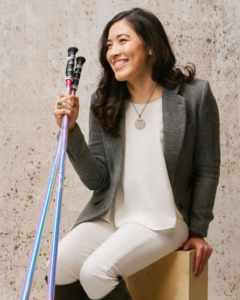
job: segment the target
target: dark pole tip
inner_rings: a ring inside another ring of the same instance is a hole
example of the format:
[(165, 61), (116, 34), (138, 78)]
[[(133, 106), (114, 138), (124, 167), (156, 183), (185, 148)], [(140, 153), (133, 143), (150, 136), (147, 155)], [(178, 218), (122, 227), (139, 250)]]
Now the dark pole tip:
[(68, 50), (68, 57), (71, 56), (75, 56), (78, 51), (78, 48), (74, 47), (70, 47)]
[(83, 56), (78, 56), (80, 57), (77, 57), (76, 61), (77, 65), (83, 65), (84, 64), (86, 60)]
[(72, 84), (72, 88), (75, 90), (79, 89), (78, 88), (78, 86), (81, 74), (83, 64), (84, 64), (86, 60), (83, 56), (80, 56), (76, 58), (76, 65), (73, 78)]
[(72, 47), (68, 49), (68, 59), (66, 69), (65, 75), (65, 79), (68, 80), (68, 79), (73, 80), (74, 69), (75, 63), (75, 56), (78, 50), (78, 48), (74, 47)]

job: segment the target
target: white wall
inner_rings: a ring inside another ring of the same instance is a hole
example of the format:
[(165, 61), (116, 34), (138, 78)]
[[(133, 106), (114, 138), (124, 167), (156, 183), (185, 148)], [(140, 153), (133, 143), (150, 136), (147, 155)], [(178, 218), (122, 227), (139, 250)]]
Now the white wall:
[[(0, 225), (1, 239), (0, 262), (0, 299), (19, 299), (21, 292), (32, 247), (56, 147), (56, 136), (58, 130), (53, 113), (53, 103), (65, 88), (65, 71), (68, 47), (75, 46), (79, 48), (78, 54), (86, 57), (78, 93), (81, 105), (78, 121), (88, 141), (88, 117), (91, 94), (95, 91), (100, 73), (100, 65), (98, 61), (98, 41), (105, 25), (116, 13), (136, 6), (149, 9), (157, 15), (165, 28), (169, 37), (179, 65), (192, 61), (197, 65), (197, 78), (209, 80), (220, 110), (221, 130), (221, 151), (222, 155), (221, 176), (214, 209), (215, 218), (210, 225), (207, 242), (213, 247), (214, 251), (209, 262), (209, 299), (214, 300), (236, 299), (239, 294), (239, 195), (239, 150), (240, 146), (239, 133), (240, 125), (239, 88), (240, 84), (239, 75), (240, 5), (238, 0), (212, 1), (165, 1), (109, 1), (78, 0), (60, 1), (36, 1), (24, 0), (16, 1), (2, 0), (0, 7), (1, 49), (0, 78), (1, 94), (0, 107), (1, 163), (0, 182)], [(67, 157), (65, 186), (60, 233), (60, 239), (69, 231), (75, 220), (88, 201), (92, 193), (80, 181)], [(49, 256), (53, 218), (53, 204), (50, 209), (34, 278), (34, 282), (30, 299), (46, 299), (46, 287), (43, 268)]]

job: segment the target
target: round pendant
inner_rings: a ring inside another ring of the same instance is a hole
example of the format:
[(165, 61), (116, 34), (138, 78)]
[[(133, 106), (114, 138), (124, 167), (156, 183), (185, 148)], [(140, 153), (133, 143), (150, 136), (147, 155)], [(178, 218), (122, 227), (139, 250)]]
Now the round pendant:
[(140, 130), (144, 129), (146, 125), (145, 121), (141, 118), (139, 118), (135, 121), (135, 125), (136, 129)]

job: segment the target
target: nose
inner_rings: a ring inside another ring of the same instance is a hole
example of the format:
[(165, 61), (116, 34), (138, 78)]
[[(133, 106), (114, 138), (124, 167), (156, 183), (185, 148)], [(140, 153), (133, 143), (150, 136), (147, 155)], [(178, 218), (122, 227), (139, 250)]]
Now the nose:
[(120, 50), (118, 44), (113, 44), (111, 49), (109, 49), (111, 59), (112, 58), (113, 58), (120, 55)]

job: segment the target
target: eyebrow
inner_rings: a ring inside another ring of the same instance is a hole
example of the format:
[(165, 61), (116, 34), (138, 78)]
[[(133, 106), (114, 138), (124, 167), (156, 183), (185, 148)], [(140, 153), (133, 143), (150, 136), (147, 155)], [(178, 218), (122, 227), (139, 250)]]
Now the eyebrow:
[[(123, 35), (130, 37), (129, 35), (122, 33), (118, 35), (117, 34), (117, 38)], [(107, 42), (112, 40), (108, 39)]]

